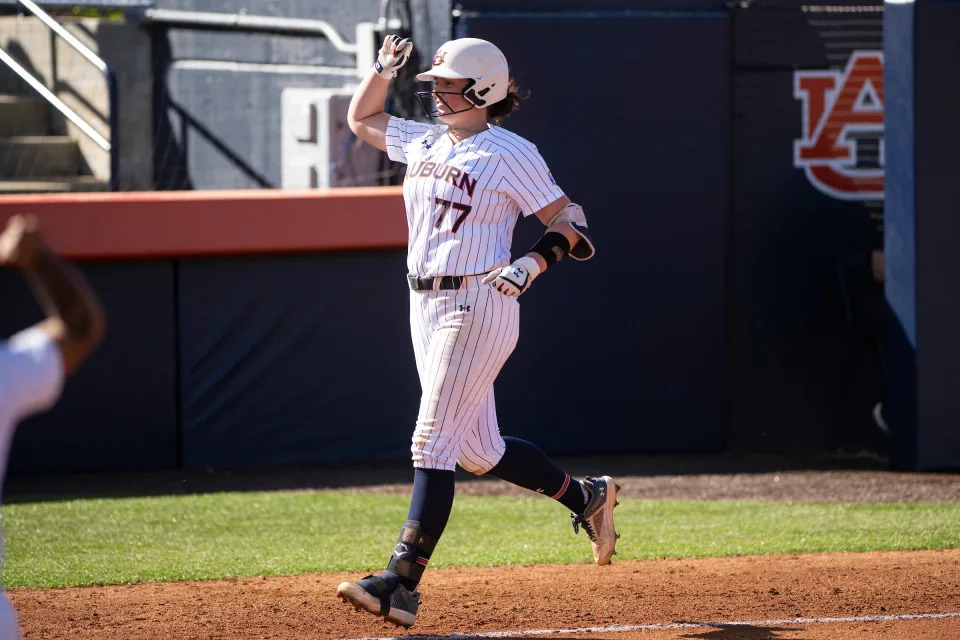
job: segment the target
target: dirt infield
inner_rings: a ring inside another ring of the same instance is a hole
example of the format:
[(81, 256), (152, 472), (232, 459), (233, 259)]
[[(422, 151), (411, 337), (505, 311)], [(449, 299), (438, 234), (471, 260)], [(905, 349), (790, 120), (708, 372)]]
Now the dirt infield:
[[(338, 582), (359, 577), (357, 573), (43, 590), (19, 589), (9, 594), (19, 612), (26, 639), (129, 640), (166, 639), (255, 639), (441, 637), (555, 638), (672, 640), (685, 637), (718, 640), (801, 640), (885, 638), (923, 640), (960, 638), (960, 550), (800, 555), (620, 562), (608, 567), (573, 565), (429, 570), (422, 585), (423, 603), (416, 627), (407, 633), (344, 605), (334, 595)], [(564, 461), (573, 474), (612, 472), (623, 485), (625, 497), (868, 502), (917, 502), (956, 501), (960, 495), (960, 475), (890, 473), (867, 461), (860, 469), (791, 465), (788, 460), (721, 457), (588, 459)], [(328, 469), (305, 468), (250, 472), (175, 472), (151, 475), (112, 474), (93, 477), (28, 478), (12, 483), (14, 501), (45, 494), (63, 495), (64, 486), (82, 495), (144, 494), (253, 489), (409, 492), (408, 466), (377, 465)], [(457, 493), (479, 495), (529, 495), (500, 481), (463, 479)]]
[[(960, 613), (960, 550), (941, 551), (771, 556), (689, 560), (629, 561), (602, 568), (591, 565), (540, 566), (484, 569), (448, 569), (429, 572), (422, 586), (424, 600), (416, 627), (405, 634), (376, 618), (344, 606), (334, 595), (336, 584), (357, 574), (323, 574), (276, 578), (45, 590), (19, 590), (12, 593), (27, 639), (73, 638), (83, 640), (222, 638), (251, 639), (353, 638), (403, 635), (438, 635), (706, 622), (758, 622), (745, 626), (682, 627), (628, 631), (598, 630), (529, 637), (608, 638), (616, 640), (698, 638), (717, 640), (764, 640), (769, 638), (858, 640), (879, 637), (940, 640), (960, 637), (960, 617), (911, 620), (893, 618), (904, 614)], [(828, 622), (821, 618), (864, 618), (874, 616), (889, 618), (880, 621)], [(808, 619), (794, 626), (780, 621), (796, 618)], [(526, 636), (513, 633), (501, 637), (518, 638)]]

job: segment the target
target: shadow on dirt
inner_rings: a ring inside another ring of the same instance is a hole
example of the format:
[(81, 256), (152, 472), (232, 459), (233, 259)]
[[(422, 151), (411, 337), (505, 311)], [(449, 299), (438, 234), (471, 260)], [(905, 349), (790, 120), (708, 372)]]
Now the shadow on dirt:
[(587, 633), (569, 634), (521, 635), (501, 635), (491, 636), (490, 634), (455, 634), (439, 636), (433, 635), (401, 636), (390, 640), (490, 640), (492, 636), (497, 640), (530, 640), (535, 637), (538, 640), (571, 640), (586, 639), (598, 640), (615, 637), (612, 635), (607, 636), (594, 633)]
[[(788, 638), (782, 633), (803, 631), (804, 629), (797, 627), (790, 628), (766, 626), (755, 626), (739, 624), (733, 625), (715, 624), (715, 628), (699, 630), (678, 637), (701, 640), (775, 640)], [(803, 640), (793, 635), (789, 635), (790, 640)]]
[[(805, 629), (798, 627), (787, 628), (774, 626), (728, 625), (717, 623), (685, 634), (677, 637), (700, 640), (787, 640), (788, 636), (782, 634), (789, 632), (801, 632)], [(450, 635), (419, 635), (403, 636), (401, 640), (484, 640), (491, 636), (482, 634), (452, 634)], [(595, 633), (577, 633), (536, 635), (546, 640), (559, 639), (567, 640), (606, 637), (601, 632), (599, 636)], [(518, 635), (496, 636), (500, 640), (530, 640), (531, 636)], [(804, 640), (790, 634), (789, 640)]]

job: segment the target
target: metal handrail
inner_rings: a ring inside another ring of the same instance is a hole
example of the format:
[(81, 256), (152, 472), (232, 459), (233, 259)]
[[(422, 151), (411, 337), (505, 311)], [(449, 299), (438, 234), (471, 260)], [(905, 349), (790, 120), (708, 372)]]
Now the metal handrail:
[(147, 22), (185, 27), (202, 28), (220, 28), (224, 29), (287, 34), (291, 35), (306, 34), (323, 34), (335, 48), (341, 52), (355, 54), (358, 50), (358, 44), (347, 42), (331, 24), (322, 20), (290, 18), (256, 15), (187, 11), (149, 8), (142, 13)]
[(110, 174), (109, 183), (112, 191), (117, 191), (119, 187), (119, 175), (118, 112), (118, 94), (115, 75), (104, 61), (31, 0), (16, 0), (98, 69), (105, 77), (107, 83), (109, 104), (107, 119), (110, 136), (109, 142), (87, 122), (61, 100), (42, 83), (7, 53), (0, 48), (0, 60), (5, 63), (48, 102), (72, 122), (99, 146), (110, 153)]

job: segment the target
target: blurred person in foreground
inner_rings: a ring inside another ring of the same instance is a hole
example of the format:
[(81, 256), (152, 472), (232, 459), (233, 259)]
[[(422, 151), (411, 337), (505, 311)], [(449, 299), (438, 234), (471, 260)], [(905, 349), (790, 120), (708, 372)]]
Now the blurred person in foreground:
[[(0, 265), (19, 269), (28, 281), (46, 316), (44, 320), (19, 332), (6, 341), (0, 341), (0, 489), (5, 475), (8, 455), (17, 423), (30, 415), (51, 409), (59, 397), (65, 378), (71, 375), (96, 348), (102, 340), (105, 330), (104, 315), (99, 301), (83, 277), (75, 268), (58, 257), (44, 241), (39, 231), (37, 220), (31, 216), (12, 216), (0, 236)], [(0, 591), (0, 640), (11, 640), (19, 637), (15, 612), (6, 597)]]

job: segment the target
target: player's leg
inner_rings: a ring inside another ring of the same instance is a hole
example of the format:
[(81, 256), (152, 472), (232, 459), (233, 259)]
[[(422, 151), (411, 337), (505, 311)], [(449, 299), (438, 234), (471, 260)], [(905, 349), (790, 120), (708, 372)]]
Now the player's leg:
[[(421, 294), (415, 305), (423, 301), (420, 320), (425, 328), (425, 349), (417, 356), (423, 392), (412, 446), (415, 474), (410, 509), (395, 550), (385, 571), (353, 583), (341, 583), (338, 595), (371, 612), (386, 616), (387, 620), (406, 627), (413, 624), (419, 602), (417, 587), (451, 511), (454, 491), (454, 469), (469, 425), (473, 424), (493, 381), (516, 344), (519, 318), (517, 302), (488, 289), (442, 294)], [(417, 328), (413, 328), (416, 351)]]
[(515, 300), (488, 289), (459, 292), (435, 303), (431, 315), (440, 319), (424, 360), (423, 389), (412, 448), (414, 467), (429, 469), (435, 468), (454, 470), (464, 441), (477, 418), (477, 413), (484, 404), (496, 377), (516, 345), (519, 331), (519, 305)]
[[(403, 554), (393, 556), (389, 569), (398, 574), (400, 583), (411, 590), (415, 589), (437, 541), (442, 534), (452, 507), (454, 491), (454, 469), (470, 425), (474, 424), (495, 378), (517, 343), (519, 324), (519, 308), (516, 302), (488, 289), (481, 289), (431, 296), (425, 312), (434, 327), (422, 364), (423, 391), (411, 450), (415, 468), (414, 490), (405, 530), (406, 537), (416, 534), (426, 541), (427, 547), (407, 544)], [(422, 565), (406, 572), (404, 560)]]
[(504, 454), (505, 444), (500, 434), (497, 422), (494, 389), (491, 388), (478, 413), (477, 419), (465, 438), (458, 461), (458, 465), (465, 470), (476, 475), (483, 475), (496, 466)]
[(410, 316), (411, 338), (419, 380), (422, 389), (424, 383), (423, 378), (423, 365), (433, 332), (433, 328), (427, 315), (423, 295), (414, 291), (410, 291)]
[(601, 565), (608, 564), (615, 551), (617, 536), (613, 519), (613, 509), (618, 503), (616, 499), (619, 487), (608, 475), (597, 478), (588, 477), (582, 482), (575, 480), (534, 444), (518, 438), (501, 437), (497, 422), (494, 393), (492, 387), (476, 422), (464, 442), (458, 462), (463, 469), (476, 474), (488, 473), (511, 483), (550, 497), (570, 509), (573, 514), (575, 532), (582, 525), (591, 541), (596, 562)]
[(516, 485), (550, 497), (564, 505), (575, 513), (582, 513), (589, 497), (585, 488), (557, 465), (537, 446), (521, 439), (501, 436), (497, 421), (494, 389), (490, 389), (477, 419), (464, 442), (458, 462), (463, 469), (478, 475), (488, 473)]
[[(398, 571), (398, 563), (405, 552), (418, 565), (425, 567), (439, 538), (444, 531), (452, 506), (454, 495), (454, 472), (443, 468), (415, 468), (413, 487), (408, 515), (395, 552), (388, 564), (386, 580), (390, 586), (394, 580), (412, 592), (416, 590), (419, 580), (405, 575), (409, 571)], [(438, 333), (443, 327), (440, 302), (418, 292), (411, 292), (411, 331), (418, 371), (422, 389), (436, 387), (438, 374), (448, 374), (430, 370), (426, 363), (436, 361), (437, 352), (447, 348), (453, 334)], [(403, 539), (416, 537), (420, 541), (416, 544), (410, 544)], [(415, 567), (415, 573), (423, 573)]]

